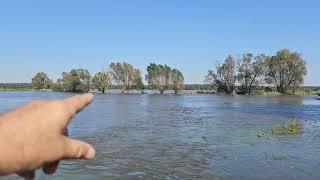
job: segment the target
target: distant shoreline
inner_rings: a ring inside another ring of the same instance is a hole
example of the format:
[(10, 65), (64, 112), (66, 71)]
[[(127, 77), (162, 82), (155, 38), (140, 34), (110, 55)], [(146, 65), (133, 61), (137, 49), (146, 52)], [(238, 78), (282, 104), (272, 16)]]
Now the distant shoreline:
[[(213, 91), (207, 90), (183, 90), (178, 94), (181, 95), (206, 95), (227, 96), (248, 96), (248, 97), (252, 96), (273, 97), (288, 96), (288, 97), (292, 96), (299, 97), (318, 96), (320, 93), (320, 88), (316, 87), (309, 87), (305, 88), (304, 86), (303, 91), (299, 91), (297, 94), (286, 94), (286, 95), (278, 93), (274, 91), (268, 92), (261, 91), (257, 91), (255, 94), (249, 95), (233, 94), (235, 95), (228, 95), (220, 93), (214, 93)], [(54, 91), (51, 89), (36, 90), (31, 88), (0, 88), (0, 92), (46, 92), (59, 93), (63, 93), (64, 92)], [(105, 94), (123, 94), (120, 89), (108, 89)], [(159, 94), (159, 90), (144, 90), (144, 94), (151, 95)], [(142, 94), (141, 90), (137, 90), (133, 89), (128, 92), (127, 94)], [(174, 90), (168, 90), (164, 93), (167, 95), (174, 94)], [(311, 89), (309, 88), (314, 89), (319, 89), (317, 90), (311, 91), (307, 93), (305, 89)], [(90, 92), (92, 93), (103, 94), (95, 90), (92, 90)]]

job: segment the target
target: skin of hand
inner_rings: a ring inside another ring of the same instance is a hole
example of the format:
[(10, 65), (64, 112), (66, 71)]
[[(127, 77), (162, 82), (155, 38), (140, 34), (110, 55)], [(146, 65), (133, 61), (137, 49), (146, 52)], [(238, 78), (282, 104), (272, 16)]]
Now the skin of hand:
[(89, 92), (88, 94), (78, 95), (62, 100), (57, 100), (49, 101), (39, 100), (33, 101), (25, 105), (10, 112), (0, 115), (0, 175), (18, 174), (26, 179), (33, 179), (35, 175), (35, 170), (42, 168), (45, 174), (53, 174), (56, 170), (60, 160), (71, 159), (93, 159), (95, 156), (95, 149), (90, 145), (84, 142), (68, 138), (67, 126), (73, 117), (84, 108), (91, 103), (94, 97)]

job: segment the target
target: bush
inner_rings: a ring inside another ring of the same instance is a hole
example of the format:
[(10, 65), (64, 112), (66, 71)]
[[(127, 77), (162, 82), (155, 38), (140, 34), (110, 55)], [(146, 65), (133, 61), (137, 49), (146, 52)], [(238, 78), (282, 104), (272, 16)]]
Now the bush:
[(257, 91), (257, 93), (256, 91), (254, 95), (265, 96), (282, 96), (282, 94), (276, 91)]
[(295, 90), (291, 89), (287, 91), (286, 95), (301, 96), (314, 96), (318, 95), (318, 94), (320, 91), (316, 89), (306, 88), (298, 88)]

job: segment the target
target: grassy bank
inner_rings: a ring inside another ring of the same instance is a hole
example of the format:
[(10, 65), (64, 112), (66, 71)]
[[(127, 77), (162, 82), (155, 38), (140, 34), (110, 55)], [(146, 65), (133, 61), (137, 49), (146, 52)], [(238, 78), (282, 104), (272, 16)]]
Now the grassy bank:
[(53, 91), (49, 89), (37, 90), (29, 88), (16, 88), (12, 89), (12, 88), (7, 89), (3, 88), (0, 88), (0, 91), (27, 91), (42, 92), (49, 92)]
[(22, 88), (8, 89), (0, 88), (0, 91), (33, 91), (33, 89), (26, 88)]
[[(320, 93), (320, 87), (303, 87), (295, 89), (288, 90), (285, 94), (282, 94), (276, 91), (276, 88), (274, 87), (260, 86), (262, 87), (257, 87), (252, 91), (251, 95), (254, 96), (308, 96), (318, 96)], [(216, 91), (211, 89), (208, 85), (185, 85), (185, 91), (180, 93), (183, 94), (215, 94), (220, 96), (229, 95), (234, 95), (232, 94), (216, 93)], [(53, 90), (34, 90), (31, 83), (0, 83), (0, 91), (37, 91), (42, 92), (51, 91)], [(115, 85), (113, 85), (109, 88), (114, 89), (119, 89), (122, 87)], [(152, 90), (152, 86), (146, 86), (146, 90)], [(237, 92), (239, 88), (240, 87), (235, 87), (235, 91)], [(237, 94), (240, 95), (242, 94)]]

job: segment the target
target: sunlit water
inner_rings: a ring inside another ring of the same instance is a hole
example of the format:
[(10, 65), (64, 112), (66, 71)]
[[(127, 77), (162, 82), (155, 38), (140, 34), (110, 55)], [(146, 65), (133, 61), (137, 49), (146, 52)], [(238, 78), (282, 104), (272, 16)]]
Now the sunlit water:
[[(48, 177), (39, 172), (37, 174), (37, 179), (179, 179), (320, 179), (320, 102), (311, 97), (249, 97), (241, 96), (227, 97), (208, 95), (122, 95), (110, 94), (108, 95), (96, 95), (95, 101), (72, 121), (69, 131), (72, 137), (84, 140), (94, 145), (97, 151), (97, 158), (92, 161), (63, 161), (55, 175)], [(0, 92), (0, 112), (6, 111), (33, 99), (55, 99), (69, 96), (72, 94), (57, 93), (8, 92)], [(296, 136), (267, 138), (258, 138), (256, 135), (259, 130), (281, 124), (292, 118), (300, 119), (304, 125), (304, 134)], [(18, 179), (15, 175), (8, 179)]]

